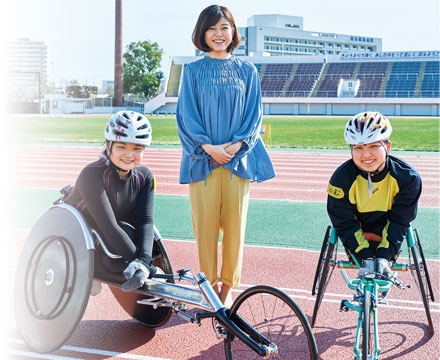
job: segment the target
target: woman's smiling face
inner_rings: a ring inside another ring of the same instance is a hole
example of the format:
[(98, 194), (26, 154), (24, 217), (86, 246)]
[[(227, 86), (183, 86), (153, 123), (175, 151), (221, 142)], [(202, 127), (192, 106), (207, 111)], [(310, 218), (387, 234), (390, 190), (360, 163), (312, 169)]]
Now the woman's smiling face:
[(233, 32), (234, 30), (228, 20), (223, 16), (216, 24), (208, 28), (205, 33), (205, 41), (211, 50), (209, 53), (211, 57), (222, 58), (230, 54), (227, 49), (231, 43), (233, 39)]

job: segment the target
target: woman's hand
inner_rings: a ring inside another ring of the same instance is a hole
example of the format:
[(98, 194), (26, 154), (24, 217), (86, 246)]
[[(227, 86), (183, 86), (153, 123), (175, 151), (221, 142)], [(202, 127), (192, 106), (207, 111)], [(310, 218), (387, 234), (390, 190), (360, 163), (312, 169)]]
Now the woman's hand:
[(231, 146), (231, 142), (228, 142), (228, 143), (217, 145), (204, 144), (202, 147), (206, 153), (207, 152), (210, 155), (212, 159), (211, 163), (218, 165), (222, 165), (228, 163), (234, 157), (235, 153), (235, 152), (231, 154), (226, 149)]
[(239, 141), (226, 147), (225, 150), (228, 154), (235, 155), (241, 148), (243, 144), (243, 141)]

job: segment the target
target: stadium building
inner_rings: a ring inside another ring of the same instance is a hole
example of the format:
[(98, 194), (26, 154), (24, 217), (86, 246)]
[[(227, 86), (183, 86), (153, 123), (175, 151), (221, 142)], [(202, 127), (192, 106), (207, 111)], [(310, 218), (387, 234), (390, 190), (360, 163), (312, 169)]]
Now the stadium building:
[(250, 56), (262, 55), (279, 56), (316, 55), (337, 55), (343, 52), (378, 52), (382, 51), (382, 39), (361, 35), (346, 35), (303, 30), (303, 17), (273, 14), (275, 15), (255, 15), (249, 18), (247, 27), (238, 29), (242, 37), (242, 42), (239, 48), (235, 51), (235, 55)]
[[(388, 116), (440, 116), (440, 98), (440, 51), (435, 51), (420, 51), (343, 53), (336, 55), (291, 56), (252, 56), (243, 58), (255, 64), (259, 72), (263, 98), (263, 111), (267, 115), (348, 115), (368, 110), (377, 110)], [(144, 111), (148, 113), (175, 113), (181, 79), (187, 63), (198, 60), (200, 57), (173, 57), (168, 74), (165, 91), (145, 104)]]
[[(439, 75), (440, 51), (410, 51), (382, 52), (382, 39), (356, 34), (341, 34), (303, 31), (303, 17), (280, 15), (254, 15), (248, 19), (247, 27), (238, 29), (243, 38), (240, 47), (234, 51), (234, 55), (239, 56), (255, 64), (260, 75), (265, 115), (348, 115), (370, 109), (374, 109), (390, 116), (440, 116), (439, 102), (440, 90)], [(200, 59), (203, 54), (196, 50), (196, 57), (182, 57), (176, 56), (172, 58), (164, 92), (144, 105), (144, 112), (149, 113), (175, 113), (181, 78), (187, 63)]]

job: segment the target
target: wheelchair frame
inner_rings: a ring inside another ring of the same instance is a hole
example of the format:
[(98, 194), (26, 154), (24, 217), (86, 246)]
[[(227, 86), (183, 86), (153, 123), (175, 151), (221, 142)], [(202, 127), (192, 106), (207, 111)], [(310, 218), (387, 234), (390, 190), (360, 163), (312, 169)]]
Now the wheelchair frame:
[[(352, 255), (347, 253), (349, 260), (337, 260), (337, 252), (338, 238), (334, 227), (328, 226), (325, 234), (315, 275), (312, 290), (312, 295), (317, 295), (312, 317), (311, 326), (314, 327), (319, 309), (334, 268), (338, 267), (348, 287), (355, 292), (352, 302), (345, 300), (341, 300), (340, 311), (354, 310), (358, 312), (358, 318), (354, 347), (355, 359), (378, 359), (380, 352), (378, 321), (378, 304), (386, 299), (392, 286), (395, 285), (401, 289), (409, 287), (397, 281), (397, 272), (410, 270), (420, 293), (424, 306), (430, 333), (434, 335), (434, 328), (429, 306), (429, 300), (434, 301), (433, 291), (425, 258), (417, 229), (408, 228), (406, 239), (409, 253), (409, 263), (394, 262), (392, 268), (394, 272), (392, 277), (388, 278), (376, 273), (370, 273), (360, 279), (350, 279), (344, 268), (359, 269), (360, 265)], [(362, 338), (362, 350), (360, 345)]]
[[(62, 202), (56, 202), (34, 225), (23, 248), (17, 269), (15, 289), (15, 311), (18, 329), (24, 341), (32, 350), (42, 353), (58, 349), (69, 337), (83, 316), (94, 279), (108, 284), (117, 301), (129, 315), (144, 325), (154, 327), (164, 325), (173, 313), (192, 323), (201, 325), (201, 319), (212, 318), (214, 331), (219, 338), (223, 339), (226, 359), (240, 359), (246, 351), (264, 358), (276, 357), (284, 352), (293, 352), (301, 334), (302, 350), (307, 353), (306, 358), (318, 359), (318, 350), (312, 329), (305, 314), (292, 298), (277, 288), (265, 285), (257, 285), (247, 289), (238, 296), (229, 310), (224, 306), (203, 273), (192, 275), (188, 268), (173, 273), (169, 259), (161, 240), (160, 232), (156, 228), (153, 252), (153, 264), (162, 268), (166, 274), (158, 274), (148, 280), (142, 288), (132, 292), (123, 292), (120, 287), (124, 279), (121, 273), (113, 273), (106, 271), (95, 262), (96, 249), (100, 248), (106, 257), (114, 260), (120, 257), (109, 250), (97, 232), (88, 225), (78, 210)], [(202, 309), (192, 317), (186, 313), (190, 304)], [(247, 306), (259, 316), (258, 321), (242, 312)], [(262, 311), (268, 307), (278, 316)], [(279, 344), (277, 336), (284, 339)], [(273, 335), (275, 327), (279, 333)], [(276, 321), (282, 321), (282, 326)]]

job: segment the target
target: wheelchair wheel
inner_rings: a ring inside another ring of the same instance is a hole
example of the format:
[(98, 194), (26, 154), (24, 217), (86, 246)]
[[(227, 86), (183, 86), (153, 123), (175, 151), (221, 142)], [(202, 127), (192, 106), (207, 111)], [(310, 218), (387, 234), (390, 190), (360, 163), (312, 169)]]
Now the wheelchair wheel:
[(364, 294), (363, 304), (362, 321), (362, 359), (373, 359), (374, 339), (374, 323), (372, 309), (373, 309), (372, 304), (371, 291), (365, 291)]
[(76, 209), (67, 205), (59, 205), (50, 208), (47, 212), (40, 217), (31, 230), (21, 252), (16, 273), (14, 295), (15, 316), (18, 329), (24, 341), (34, 352), (49, 352), (61, 347), (76, 327), (83, 315), (87, 305), (93, 278), (94, 260), (93, 242), (87, 226), (83, 219)]
[(329, 226), (326, 231), (317, 267), (312, 291), (312, 295), (317, 294), (315, 303), (311, 322), (311, 326), (314, 327), (316, 320), (318, 312), (320, 306), (326, 289), (336, 264), (337, 246), (337, 238), (335, 241), (331, 241), (332, 233), (332, 228), (333, 227)]
[[(296, 359), (318, 359), (318, 351), (314, 335), (305, 314), (292, 298), (278, 289), (263, 285), (257, 285), (246, 290), (238, 296), (231, 307), (229, 317), (233, 322), (253, 339), (261, 344), (268, 345), (272, 343), (278, 348), (278, 354), (269, 358)], [(229, 333), (224, 341), (226, 359), (231, 360), (261, 358), (241, 340)]]
[[(318, 286), (318, 282), (320, 278), (321, 272), (322, 274), (323, 261), (318, 261), (317, 267), (316, 269), (312, 290), (312, 295), (316, 295), (317, 290)], [(328, 226), (326, 231), (325, 234), (322, 246), (319, 257), (320, 260), (325, 258), (323, 257), (325, 257), (328, 246), (328, 240), (330, 235), (331, 227), (332, 226)]]
[[(158, 307), (156, 309), (149, 305), (138, 304), (138, 300), (144, 299), (148, 296), (138, 292), (123, 292), (120, 287), (109, 285), (110, 290), (117, 301), (126, 312), (135, 320), (148, 327), (158, 327), (164, 325), (170, 318), (173, 312), (172, 308), (166, 307)], [(156, 230), (155, 235), (155, 239), (153, 247), (153, 264), (156, 266), (161, 268), (166, 274), (172, 274), (173, 272), (169, 258), (161, 240), (160, 235)], [(172, 280), (167, 280), (167, 282), (175, 282)]]
[(435, 332), (430, 310), (429, 300), (434, 301), (434, 297), (431, 284), (428, 270), (422, 247), (417, 230), (413, 230), (414, 240), (414, 245), (409, 248), (409, 252), (410, 266), (411, 272), (421, 296), (428, 322), (428, 326), (431, 334)]
[(422, 246), (420, 241), (419, 234), (417, 229), (414, 229), (414, 240), (415, 244), (414, 244), (417, 249), (420, 256), (420, 260), (423, 266), (424, 272), (426, 279), (426, 284), (427, 294), (432, 302), (436, 301), (435, 300), (434, 297), (434, 293), (432, 287), (430, 278), (427, 265)]

